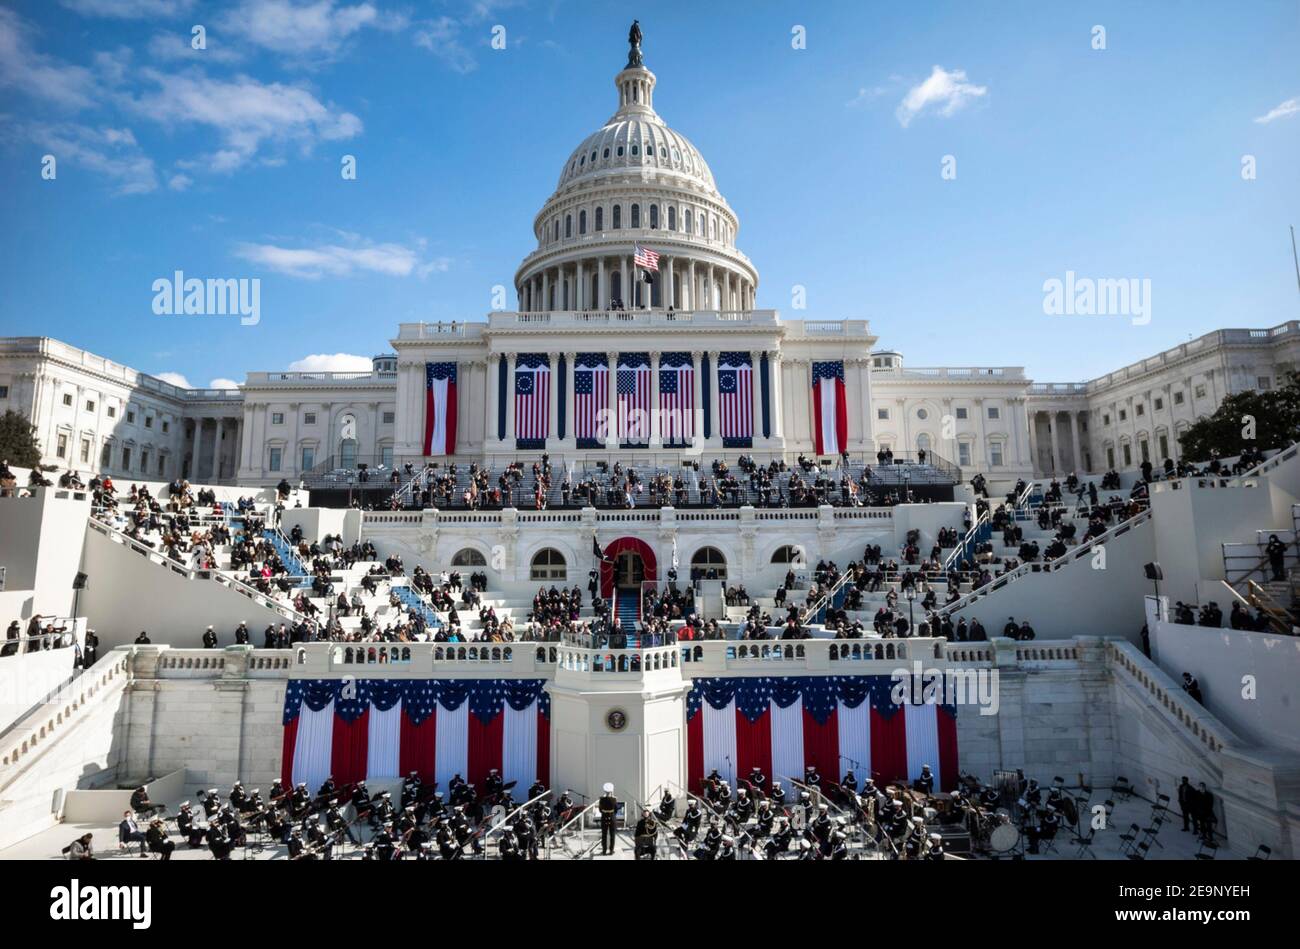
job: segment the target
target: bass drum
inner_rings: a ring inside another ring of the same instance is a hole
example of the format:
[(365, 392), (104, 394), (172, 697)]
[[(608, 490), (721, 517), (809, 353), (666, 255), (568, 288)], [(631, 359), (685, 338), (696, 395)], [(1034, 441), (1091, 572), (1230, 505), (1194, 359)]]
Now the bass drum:
[(1079, 815), (1075, 800), (1067, 796), (1061, 801), (1061, 811), (1068, 823), (1072, 827), (1077, 826)]
[(989, 838), (989, 849), (995, 853), (1006, 853), (1012, 851), (1018, 846), (1020, 839), (1020, 832), (1013, 824), (1003, 823), (993, 830)]

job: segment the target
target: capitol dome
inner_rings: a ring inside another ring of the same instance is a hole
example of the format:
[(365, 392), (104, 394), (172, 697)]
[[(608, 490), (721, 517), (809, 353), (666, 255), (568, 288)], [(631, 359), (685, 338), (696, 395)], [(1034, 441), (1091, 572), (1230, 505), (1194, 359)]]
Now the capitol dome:
[(656, 77), (642, 62), (639, 25), (633, 24), (627, 65), (614, 78), (619, 107), (603, 126), (582, 141), (563, 164), (555, 190), (533, 222), (537, 247), (521, 264), (514, 279), (521, 311), (640, 309), (710, 310), (734, 312), (753, 310), (758, 277), (755, 267), (734, 245), (740, 222), (717, 188), (712, 171), (695, 144), (665, 123), (652, 107)]

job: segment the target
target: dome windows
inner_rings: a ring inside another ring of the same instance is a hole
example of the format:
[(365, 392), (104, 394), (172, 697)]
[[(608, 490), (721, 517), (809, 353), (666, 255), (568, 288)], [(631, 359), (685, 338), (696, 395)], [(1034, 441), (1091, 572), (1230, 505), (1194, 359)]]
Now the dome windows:
[(652, 229), (658, 229), (659, 225), (659, 208), (656, 204), (649, 207), (649, 227)]
[(622, 225), (621, 222), (621, 205), (614, 205), (612, 212), (612, 229), (620, 229)]
[(689, 235), (692, 229), (692, 212), (690, 209), (686, 209), (683, 213), (684, 231)]
[(641, 227), (640, 218), (640, 209), (639, 204), (632, 204), (630, 211), (630, 227), (634, 229)]
[(569, 238), (572, 237), (572, 215), (566, 215), (564, 228), (565, 238)]
[(594, 228), (597, 233), (603, 230), (603, 208), (598, 206), (595, 210), (595, 215)]
[(639, 145), (633, 144), (631, 148), (631, 156), (635, 157), (639, 155)]
[(590, 159), (594, 164), (597, 159), (597, 151), (593, 150), (590, 155)]
[(659, 148), (659, 155), (662, 160), (667, 160), (668, 155), (666, 147), (661, 145)]
[(624, 146), (620, 144), (617, 148), (617, 157), (623, 157), (624, 153)]
[(582, 156), (579, 160), (579, 164), (578, 162), (579, 167), (584, 167), (585, 165), (585, 156)]
[(677, 231), (677, 221), (676, 208), (670, 206), (668, 210), (668, 229), (671, 231)]
[(610, 156), (610, 149), (606, 146), (603, 151), (603, 159), (608, 160)]
[(579, 234), (584, 236), (587, 232), (587, 211), (584, 209), (579, 211)]

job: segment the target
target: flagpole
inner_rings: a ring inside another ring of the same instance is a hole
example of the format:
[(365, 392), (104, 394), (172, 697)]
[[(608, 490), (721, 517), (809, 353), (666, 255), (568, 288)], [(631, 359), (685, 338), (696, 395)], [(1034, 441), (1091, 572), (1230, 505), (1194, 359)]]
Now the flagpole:
[(1294, 226), (1290, 226), (1290, 230), (1293, 247), (1293, 262), (1295, 263), (1297, 279), (1298, 290), (1300, 290), (1300, 257), (1297, 257), (1296, 240)]

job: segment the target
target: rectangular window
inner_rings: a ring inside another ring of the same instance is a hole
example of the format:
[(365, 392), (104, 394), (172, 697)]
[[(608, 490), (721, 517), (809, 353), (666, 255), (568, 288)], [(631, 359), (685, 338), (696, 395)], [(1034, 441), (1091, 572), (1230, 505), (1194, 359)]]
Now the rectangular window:
[(62, 398), (62, 403), (64, 406), (71, 407), (73, 404), (73, 396), (70, 394), (64, 394)]
[(146, 428), (152, 428), (154, 419), (153, 416), (146, 416), (144, 422)]
[(1123, 448), (1124, 465), (1128, 467), (1132, 465), (1132, 460), (1131, 447), (1129, 444), (1125, 444), (1121, 447)]
[(1113, 448), (1106, 448), (1108, 468), (1113, 470), (1115, 466), (1115, 456)]
[(965, 407), (957, 407), (955, 411), (957, 420), (964, 420), (968, 418), (968, 409)]
[(1145, 408), (1143, 404), (1137, 404), (1135, 407), (1135, 412), (1136, 416), (1140, 417), (1144, 415), (1144, 410)]
[(1003, 445), (999, 442), (994, 442), (990, 444), (990, 462), (991, 466), (1001, 466), (1004, 464), (1003, 455)]
[(271, 448), (269, 452), (269, 470), (279, 472), (281, 469), (282, 449), (278, 448)]
[(1159, 398), (1154, 400), (1153, 407), (1155, 411), (1161, 411), (1163, 408), (1163, 399)]
[(1166, 435), (1160, 435), (1160, 453), (1163, 458), (1169, 458), (1168, 436)]
[(134, 410), (128, 409), (127, 413), (126, 420), (129, 424), (135, 424), (135, 414)]
[(1143, 462), (1150, 462), (1149, 442), (1144, 439), (1139, 442), (1140, 453)]
[(301, 470), (305, 472), (310, 470), (314, 467), (315, 459), (315, 447), (305, 447), (302, 449)]
[(91, 443), (89, 439), (85, 438), (81, 439), (80, 458), (80, 462), (88, 464), (89, 462), (91, 447)]
[(1271, 377), (1258, 377), (1257, 381), (1258, 385), (1257, 384), (1258, 389), (1266, 391), (1271, 389)]
[(395, 419), (395, 412), (383, 412), (383, 424), (392, 424)]
[(95, 412), (95, 402), (92, 400), (86, 400), (86, 411), (91, 412)]
[(1124, 409), (1120, 409), (1118, 415), (1120, 422), (1125, 421), (1127, 417), (1127, 411)]
[(309, 412), (304, 414), (304, 424), (309, 425), (316, 425), (316, 413)]
[(958, 461), (960, 466), (969, 466), (971, 463), (971, 445), (967, 442), (960, 442), (958, 445)]
[(877, 416), (879, 420), (889, 420), (889, 410), (886, 408), (877, 408)]
[(9, 386), (5, 385), (0, 385), (0, 399), (7, 399), (9, 394)]
[(1194, 390), (1194, 397), (1198, 399), (1206, 397), (1206, 387), (1203, 385), (1197, 385)]
[(102, 449), (101, 456), (101, 467), (106, 468), (111, 467), (112, 446), (110, 442), (105, 442)]
[(115, 418), (117, 413), (116, 407), (111, 405), (107, 407), (107, 414), (108, 418)]
[(1103, 414), (1103, 426), (1110, 426), (1110, 418), (1109, 414)]
[(1184, 393), (1180, 391), (1173, 394), (1173, 400), (1175, 405), (1180, 405), (1184, 404), (1184, 400), (1185, 398)]
[(393, 450), (392, 446), (386, 446), (381, 448), (381, 463), (383, 466), (391, 468), (393, 459)]
[(165, 456), (160, 455), (157, 460), (157, 473), (161, 478), (165, 473)]
[(272, 413), (272, 424), (277, 425), (282, 425), (284, 422), (284, 413), (280, 412)]
[(1000, 408), (996, 406), (989, 406), (987, 412), (987, 418), (995, 420), (1000, 418)]
[(142, 473), (148, 473), (149, 458), (149, 454), (148, 450), (142, 450), (140, 458), (141, 470)]
[(123, 447), (122, 454), (122, 469), (125, 471), (130, 471), (131, 467), (131, 449), (128, 447)]
[(58, 434), (57, 439), (56, 456), (59, 458), (65, 458), (67, 453), (68, 436), (65, 434)]
[(164, 434), (168, 433), (170, 428), (169, 421), (164, 420), (162, 423), (162, 431)]

